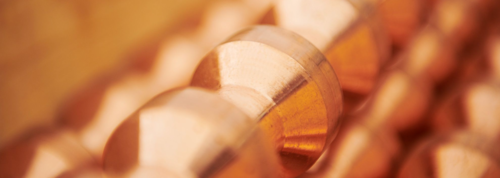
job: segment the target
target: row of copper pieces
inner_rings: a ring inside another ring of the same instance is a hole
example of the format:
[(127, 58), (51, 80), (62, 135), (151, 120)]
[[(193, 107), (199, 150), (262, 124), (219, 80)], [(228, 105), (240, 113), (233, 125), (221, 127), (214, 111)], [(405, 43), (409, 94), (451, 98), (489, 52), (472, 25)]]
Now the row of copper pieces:
[[(482, 0), (396, 1), (307, 1), (295, 0), (272, 3), (226, 2), (213, 2), (198, 28), (168, 39), (158, 57), (171, 60), (159, 60), (147, 74), (138, 70), (103, 79), (77, 95), (62, 112), (62, 128), (40, 133), (3, 150), (0, 154), (0, 177), (55, 177), (102, 176), (102, 166), (108, 172), (107, 176), (152, 177), (211, 177), (294, 177), (300, 175), (306, 177), (494, 177), (499, 175), (497, 143), (500, 93), (499, 85), (500, 35), (492, 17), (497, 4), (493, 1)], [(193, 132), (181, 129), (194, 123), (160, 120), (145, 115), (190, 117), (196, 123), (200, 116), (206, 117), (209, 126), (194, 126)], [(204, 58), (203, 54), (229, 34), (253, 23), (272, 24), (296, 33), (301, 36), (273, 27), (256, 27), (239, 33), (217, 47)], [(218, 91), (217, 96), (207, 91), (190, 89), (176, 90), (161, 95), (135, 113), (138, 108), (156, 95), (172, 87), (186, 85), (194, 73), (191, 85)], [(165, 109), (168, 113), (155, 109), (163, 104), (175, 108), (196, 108), (197, 116)], [(434, 133), (432, 138), (415, 147), (422, 134)], [(242, 86), (258, 90), (256, 95), (247, 94), (256, 92), (243, 90)], [(231, 117), (217, 118), (211, 115), (221, 115), (231, 112)], [(212, 103), (208, 106), (188, 104), (190, 102)], [(189, 137), (194, 134), (199, 136), (206, 130), (205, 138)], [(259, 127), (252, 126), (256, 118), (260, 118)], [(281, 153), (276, 158), (270, 145)], [(343, 105), (332, 98), (343, 97)], [(217, 144), (202, 142), (213, 138)], [(203, 58), (200, 64), (195, 71), (198, 60)], [(212, 109), (214, 104), (223, 109)], [(195, 172), (186, 171), (186, 165)], [(429, 14), (424, 9), (434, 9)], [(249, 140), (239, 144), (237, 140)], [(237, 57), (239, 62), (231, 63)], [(220, 75), (216, 81), (213, 75)], [(333, 94), (324, 91), (333, 90)], [(270, 94), (263, 97), (258, 94)]]

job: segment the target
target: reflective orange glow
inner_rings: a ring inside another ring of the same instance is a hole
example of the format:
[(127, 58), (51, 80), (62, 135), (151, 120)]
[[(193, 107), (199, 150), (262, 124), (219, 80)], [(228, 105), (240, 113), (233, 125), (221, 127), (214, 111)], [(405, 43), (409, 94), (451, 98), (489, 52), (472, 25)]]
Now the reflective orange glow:
[(323, 52), (335, 71), (338, 77), (343, 91), (347, 93), (345, 96), (345, 111), (349, 112), (359, 106), (361, 102), (365, 100), (367, 94), (371, 92), (378, 77), (380, 68), (385, 61), (388, 54), (389, 47), (383, 32), (380, 28), (376, 15), (368, 12), (365, 14), (359, 11), (358, 8), (370, 8), (374, 5), (367, 2), (360, 2), (361, 4), (345, 1), (317, 0), (313, 2), (304, 0), (294, 0), (292, 1), (279, 1), (276, 6), (276, 25), (295, 32), (312, 42), (315, 46)]
[(318, 169), (315, 171), (308, 172), (305, 177), (386, 177), (390, 175), (393, 163), (400, 150), (400, 146), (397, 140), (393, 134), (395, 134), (388, 129), (372, 130), (358, 121), (364, 121), (361, 119), (356, 117), (352, 118), (351, 122), (345, 123), (344, 127), (341, 129), (337, 139), (332, 144), (325, 156), (326, 156), (325, 161), (319, 162)]
[(266, 178), (376, 178), (391, 177), (412, 178), (453, 177), (500, 178), (500, 56), (500, 0), (202, 0), (162, 1), (155, 0), (89, 1), (28, 1), (4, 0), (0, 6), (0, 177), (63, 178), (179, 177)]
[[(307, 170), (318, 158), (324, 148), (333, 138), (339, 123), (339, 116), (342, 110), (342, 101), (340, 87), (334, 72), (326, 60), (313, 45), (293, 33), (270, 26), (258, 26), (241, 32), (216, 48), (203, 59), (195, 73), (191, 85), (217, 91), (224, 98), (230, 101), (256, 121), (261, 121), (261, 126), (266, 133), (275, 140), (276, 147), (281, 156), (285, 174), (289, 177), (295, 176)], [(307, 46), (300, 49), (299, 46)]]
[[(255, 172), (255, 177), (273, 171), (276, 172), (277, 160), (273, 156), (271, 147), (264, 145), (268, 144), (261, 136), (254, 134), (251, 130), (255, 129), (255, 123), (234, 107), (216, 95), (203, 90), (189, 88), (180, 90), (176, 90), (160, 95), (140, 109), (119, 126), (108, 142), (104, 155), (104, 168), (107, 174), (120, 177), (129, 175), (142, 174), (143, 167), (161, 169), (157, 171), (146, 171), (146, 173), (160, 174), (162, 170), (166, 173), (180, 177), (212, 176), (222, 171), (221, 175), (225, 175), (226, 169), (239, 169), (237, 170), (227, 170), (229, 175), (236, 176), (238, 172), (245, 172), (246, 167), (240, 165), (254, 166), (252, 169), (258, 169), (265, 172)], [(253, 156), (248, 157), (244, 154), (255, 154), (259, 152), (263, 157)], [(221, 166), (236, 164), (221, 170)], [(258, 168), (265, 165), (268, 169)]]
[(386, 0), (381, 3), (380, 8), (381, 17), (383, 24), (387, 30), (394, 45), (400, 47), (404, 47), (419, 28), (420, 25), (422, 25), (424, 17), (424, 13), (427, 7), (425, 5), (428, 3), (423, 0)]
[(453, 133), (445, 136), (431, 138), (424, 142), (414, 151), (403, 165), (399, 173), (399, 177), (434, 177), (438, 178), (451, 177), (485, 177), (483, 178), (496, 177), (500, 172), (500, 168), (496, 161), (498, 154), (498, 142), (489, 142), (494, 140), (483, 139), (478, 135), (471, 132), (466, 132), (462, 131)]
[(0, 177), (27, 177), (31, 178), (44, 177), (54, 177), (67, 175), (74, 171), (87, 166), (95, 166), (97, 165), (95, 161), (81, 145), (72, 133), (68, 131), (60, 131), (58, 132), (47, 132), (38, 136), (22, 141), (14, 146), (4, 149), (0, 154)]

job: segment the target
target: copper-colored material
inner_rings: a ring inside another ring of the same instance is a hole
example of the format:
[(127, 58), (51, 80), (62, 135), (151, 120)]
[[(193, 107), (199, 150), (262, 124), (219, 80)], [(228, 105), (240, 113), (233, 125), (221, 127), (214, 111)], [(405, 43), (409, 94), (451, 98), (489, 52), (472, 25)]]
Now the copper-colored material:
[(424, 13), (426, 9), (426, 4), (425, 0), (386, 0), (381, 2), (379, 9), (381, 15), (381, 19), (385, 28), (386, 28), (389, 35), (394, 46), (401, 48), (401, 47), (405, 47), (408, 42), (417, 30), (418, 30), (424, 19)]
[(400, 58), (400, 66), (410, 74), (418, 78), (423, 77), (428, 78), (437, 83), (441, 82), (449, 75), (456, 65), (456, 59), (459, 52), (472, 38), (477, 36), (475, 34), (485, 18), (494, 2), (487, 0), (472, 1), (466, 0), (462, 1), (446, 0), (442, 0), (437, 3), (435, 9), (429, 18), (429, 22), (427, 26), (417, 34)]
[(443, 178), (447, 177), (468, 178), (491, 178), (500, 176), (500, 166), (498, 162), (500, 154), (498, 147), (498, 142), (492, 142), (480, 136), (476, 135), (471, 132), (457, 132), (444, 137), (438, 136), (420, 144), (407, 159), (400, 169), (398, 177), (405, 178), (413, 178), (430, 177)]
[(216, 90), (221, 96), (230, 101), (253, 118), (255, 122), (259, 121), (262, 128), (275, 141), (277, 150), (281, 155), (283, 167), (288, 176), (293, 176), (305, 171), (312, 165), (322, 152), (325, 146), (332, 141), (339, 125), (339, 116), (342, 110), (342, 93), (335, 74), (330, 65), (319, 51), (311, 44), (301, 37), (290, 32), (269, 26), (259, 26), (240, 32), (216, 48), (203, 59), (195, 73), (191, 85)]
[(304, 175), (301, 177), (315, 177), (319, 178), (336, 177), (362, 178), (377, 177), (387, 177), (391, 175), (392, 168), (396, 157), (400, 151), (400, 147), (399, 142), (395, 136), (394, 132), (389, 128), (381, 128), (377, 129), (368, 127), (362, 123), (363, 119), (354, 117), (347, 123), (340, 129), (338, 137), (334, 140), (325, 156), (325, 161), (320, 163), (318, 170)]
[(417, 79), (402, 71), (398, 70), (390, 71), (386, 76), (381, 79), (379, 85), (375, 91), (373, 96), (367, 104), (365, 111), (368, 116), (365, 121), (367, 125), (374, 128), (389, 127), (393, 128), (398, 131), (401, 131), (417, 125), (422, 122), (422, 117), (425, 112), (426, 111), (431, 98), (431, 86), (428, 81), (421, 79)]
[(366, 98), (366, 95), (372, 91), (380, 72), (380, 68), (388, 56), (388, 44), (383, 31), (374, 12), (375, 6), (373, 2), (365, 1), (356, 1), (340, 0), (336, 1), (324, 0), (308, 1), (310, 0), (283, 0), (276, 4), (276, 25), (295, 32), (307, 39), (322, 51), (335, 70), (343, 90), (346, 94), (345, 105), (345, 110), (348, 112)]
[(487, 63), (490, 75), (493, 78), (500, 80), (500, 25), (497, 25), (497, 26), (493, 28), (492, 33), (488, 42), (487, 47)]
[(180, 90), (174, 90), (158, 96), (132, 115), (119, 126), (107, 143), (104, 155), (104, 169), (109, 176), (118, 177), (135, 175), (138, 169), (161, 169), (160, 171), (179, 177), (207, 177), (215, 175), (223, 177), (240, 177), (244, 175), (248, 177), (276, 177), (272, 172), (276, 172), (278, 163), (272, 148), (260, 135), (260, 131), (255, 123), (242, 112), (232, 105), (217, 95), (201, 89), (188, 88)]
[(500, 112), (499, 107), (500, 109), (500, 83), (493, 81), (481, 81), (472, 83), (463, 89), (456, 91), (444, 99), (438, 106), (432, 117), (431, 124), (434, 130), (440, 132), (444, 132), (459, 128), (465, 128), (475, 132), (480, 133), (489, 138), (500, 138)]
[(156, 40), (162, 37), (161, 32), (173, 30), (188, 17), (200, 10), (207, 1), (201, 0), (168, 1), (160, 0), (151, 0), (143, 1), (131, 0), (107, 2), (101, 1), (29, 1), (5, 0), (0, 7), (0, 99), (0, 148), (35, 129), (42, 127), (53, 126), (57, 121), (57, 117), (64, 102), (71, 94), (91, 80), (102, 77), (101, 75), (110, 71), (123, 69), (124, 64), (129, 63), (130, 52), (147, 41)]
[(402, 56), (401, 67), (411, 75), (418, 78), (428, 78), (435, 82), (439, 82), (446, 78), (451, 72), (455, 65), (455, 60), (456, 46), (447, 44), (446, 39), (436, 28), (428, 27), (420, 31), (409, 45), (407, 49)]
[[(101, 160), (104, 147), (110, 135), (117, 126), (132, 113), (156, 95), (171, 88), (188, 85), (196, 66), (207, 52), (229, 35), (257, 22), (264, 11), (268, 9), (270, 5), (269, 0), (255, 1), (241, 0), (233, 1), (217, 0), (208, 2), (199, 14), (186, 20), (185, 25), (177, 27), (177, 31), (165, 37), (157, 38), (158, 43), (139, 50), (140, 54), (133, 69), (102, 77), (82, 88), (65, 103), (61, 114), (62, 124), (74, 130), (79, 140), (97, 159)], [(136, 70), (138, 66), (144, 66), (145, 61), (152, 63), (148, 69)]]
[[(0, 177), (24, 177), (28, 178), (51, 177), (68, 177), (83, 168), (88, 167), (96, 167), (97, 163), (93, 158), (79, 143), (73, 133), (65, 130), (53, 131), (40, 134), (26, 140), (22, 140), (9, 147), (3, 149), (0, 153)], [(95, 170), (99, 173), (99, 168)]]
[(497, 2), (490, 0), (441, 0), (436, 3), (435, 9), (430, 17), (430, 24), (438, 30), (449, 40), (447, 44), (452, 45), (462, 44), (471, 40), (471, 37), (474, 37), (474, 33), (478, 32), (480, 25), (492, 7), (494, 7)]

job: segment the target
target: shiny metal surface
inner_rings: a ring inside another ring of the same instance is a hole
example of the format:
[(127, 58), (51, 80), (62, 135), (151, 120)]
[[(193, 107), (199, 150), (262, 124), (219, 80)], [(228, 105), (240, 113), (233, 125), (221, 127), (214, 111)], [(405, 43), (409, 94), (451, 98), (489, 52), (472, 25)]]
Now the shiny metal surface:
[(133, 177), (137, 174), (151, 174), (160, 176), (189, 177), (210, 177), (214, 176), (227, 177), (274, 177), (277, 169), (277, 160), (271, 147), (260, 134), (256, 124), (243, 113), (217, 95), (204, 90), (191, 88), (169, 91), (158, 96), (132, 115), (117, 128), (106, 145), (103, 167), (106, 173), (111, 177)]
[(76, 138), (75, 134), (68, 130), (51, 130), (53, 131), (42, 132), (37, 135), (30, 138), (24, 139), (0, 151), (0, 177), (24, 177), (28, 178), (49, 177), (70, 177), (79, 175), (84, 171), (92, 169), (97, 178), (102, 176), (100, 168), (97, 161), (82, 147)]
[(303, 38), (290, 32), (272, 26), (258, 26), (240, 32), (216, 48), (204, 58), (198, 67), (193, 77), (191, 85), (217, 91), (221, 96), (234, 104), (257, 122), (260, 121), (261, 128), (275, 141), (275, 146), (281, 157), (284, 172), (290, 176), (295, 176), (308, 169), (319, 156), (327, 144), (332, 141), (340, 123), (339, 117), (342, 111), (342, 97), (340, 87), (335, 74), (329, 63), (317, 49)]
[(278, 2), (275, 8), (276, 25), (295, 32), (307, 39), (322, 51), (334, 69), (339, 79), (345, 97), (344, 102), (345, 111), (349, 112), (359, 106), (360, 104), (372, 90), (380, 73), (381, 68), (386, 61), (389, 55), (389, 42), (386, 38), (386, 34), (381, 27), (377, 12), (375, 13), (376, 3), (368, 1), (355, 1), (341, 0), (337, 1), (321, 0), (316, 0), (312, 2), (307, 0), (296, 0), (290, 1), (284, 0)]
[(455, 91), (450, 92), (450, 94), (442, 98), (432, 115), (431, 124), (434, 131), (439, 132), (448, 132), (458, 128), (464, 128), (482, 134), (488, 138), (495, 139), (500, 138), (500, 123), (498, 118), (500, 118), (500, 111), (497, 109), (500, 108), (500, 82), (493, 80), (476, 80), (465, 86), (459, 88)]
[(325, 154), (324, 161), (317, 161), (318, 170), (310, 171), (300, 177), (306, 178), (347, 177), (355, 178), (356, 177), (362, 178), (377, 177), (390, 177), (397, 158), (401, 151), (401, 145), (394, 131), (390, 127), (380, 128), (371, 128), (364, 123), (366, 119), (361, 117), (367, 117), (367, 115), (357, 115), (349, 118), (349, 121), (344, 124), (340, 130), (338, 135)]

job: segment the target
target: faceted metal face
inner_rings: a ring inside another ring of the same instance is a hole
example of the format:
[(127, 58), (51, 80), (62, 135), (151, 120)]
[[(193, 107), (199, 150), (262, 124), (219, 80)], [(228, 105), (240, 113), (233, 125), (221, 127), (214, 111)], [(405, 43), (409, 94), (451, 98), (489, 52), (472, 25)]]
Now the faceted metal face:
[(342, 99), (340, 87), (335, 74), (329, 63), (315, 47), (299, 36), (287, 31), (275, 27), (265, 26), (258, 26), (250, 29), (244, 30), (216, 48), (203, 59), (193, 77), (191, 85), (217, 91), (221, 96), (234, 104), (257, 122), (260, 121), (261, 128), (275, 141), (275, 146), (282, 158), (283, 171), (289, 176), (295, 176), (306, 170), (313, 164), (328, 143), (333, 139), (339, 124), (339, 116), (342, 110)]
[(380, 69), (385, 62), (389, 52), (389, 44), (384, 31), (379, 23), (376, 13), (372, 13), (375, 6), (374, 2), (362, 1), (351, 2), (347, 0), (334, 1), (326, 0), (317, 0), (313, 1), (305, 0), (295, 0), (289, 1), (285, 0), (278, 2), (275, 8), (276, 16), (276, 25), (295, 32), (307, 39), (323, 52), (335, 71), (339, 79), (344, 94), (344, 109), (347, 113), (357, 108), (366, 98), (366, 97), (372, 90), (380, 73)]
[[(250, 175), (255, 178), (264, 175), (273, 175), (278, 165), (271, 146), (265, 146), (266, 142), (259, 135), (260, 130), (256, 128), (256, 123), (251, 121), (247, 116), (232, 105), (218, 96), (205, 90), (187, 88), (187, 89), (171, 91), (158, 96), (132, 115), (120, 125), (109, 140), (104, 155), (104, 168), (107, 174), (118, 177), (139, 174), (153, 174), (168, 175), (176, 177), (207, 177), (217, 175), (239, 176), (237, 173)], [(243, 170), (259, 170), (249, 173)], [(158, 173), (155, 169), (163, 170)], [(250, 156), (254, 159), (246, 159)]]

